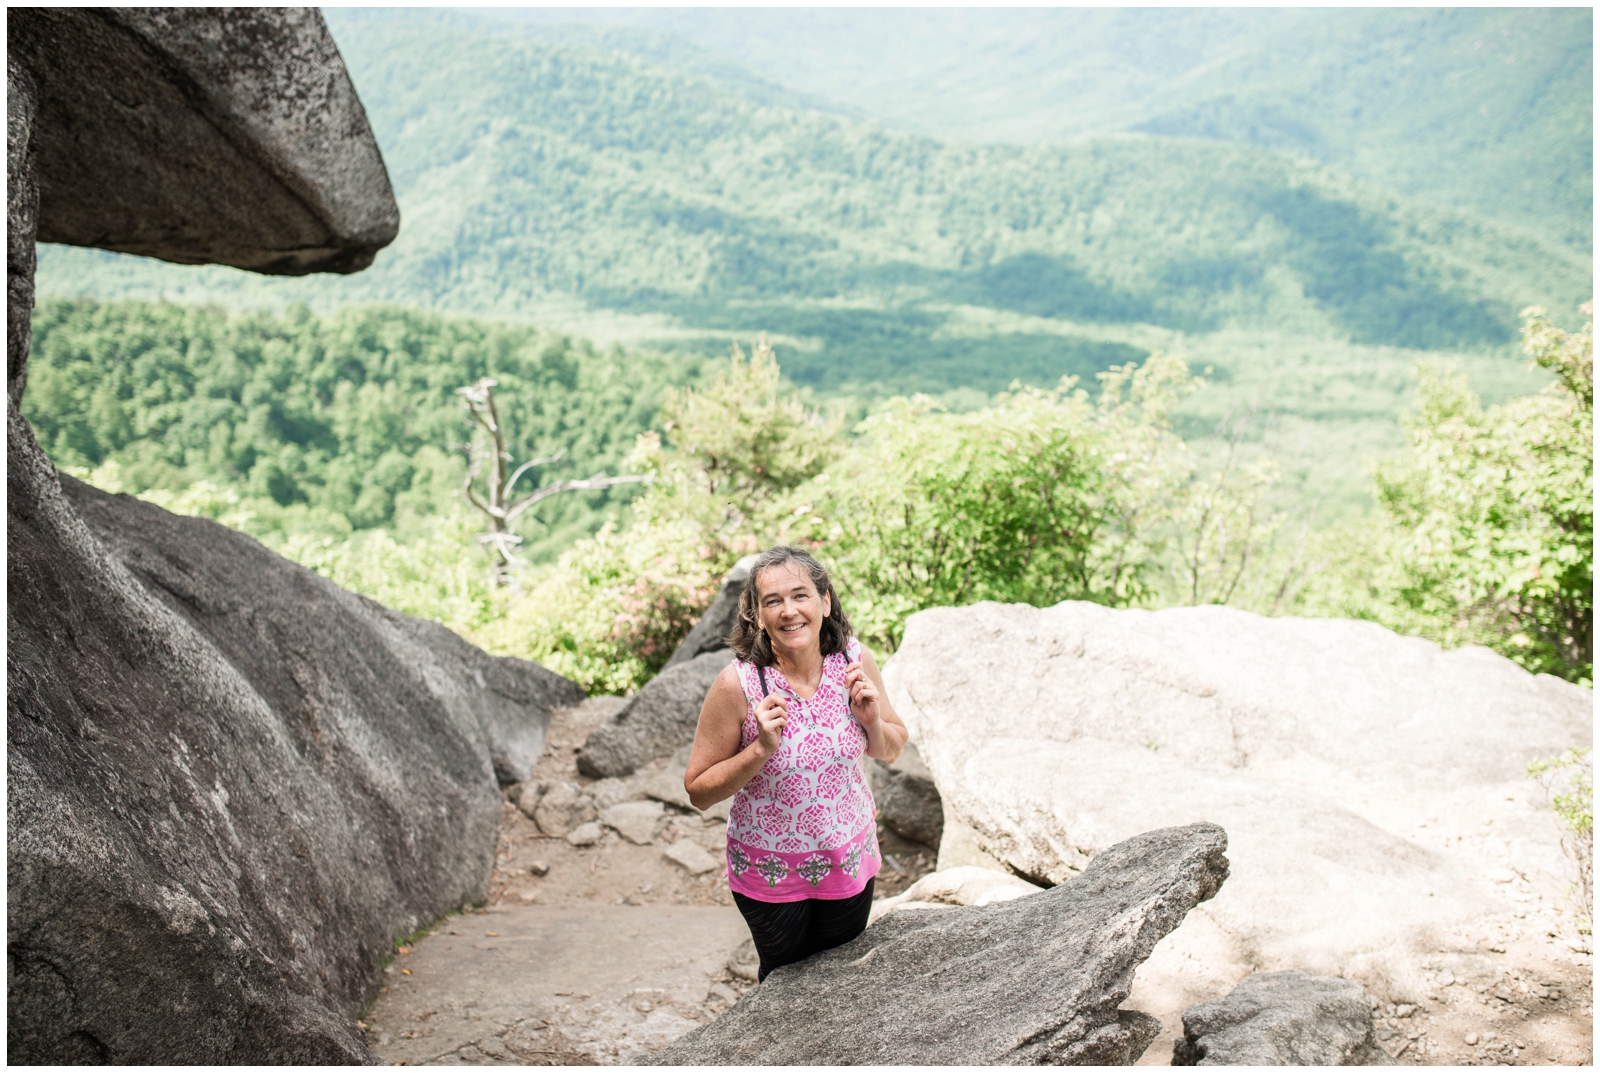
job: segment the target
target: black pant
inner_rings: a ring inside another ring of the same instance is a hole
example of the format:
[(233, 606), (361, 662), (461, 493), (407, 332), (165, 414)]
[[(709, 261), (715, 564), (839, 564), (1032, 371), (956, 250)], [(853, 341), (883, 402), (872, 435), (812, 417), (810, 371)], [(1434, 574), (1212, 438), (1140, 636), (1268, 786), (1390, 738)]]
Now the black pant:
[(875, 882), (874, 876), (859, 894), (845, 899), (814, 899), (777, 903), (763, 902), (736, 892), (731, 892), (750, 929), (760, 962), (758, 980), (763, 980), (774, 968), (803, 960), (814, 954), (846, 943), (864, 931), (869, 918)]

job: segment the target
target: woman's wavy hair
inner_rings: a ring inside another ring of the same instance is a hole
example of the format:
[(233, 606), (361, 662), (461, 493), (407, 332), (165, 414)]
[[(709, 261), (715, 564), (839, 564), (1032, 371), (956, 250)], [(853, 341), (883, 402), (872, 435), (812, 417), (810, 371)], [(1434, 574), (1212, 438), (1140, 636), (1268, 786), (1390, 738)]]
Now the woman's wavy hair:
[(798, 565), (809, 577), (818, 594), (829, 597), (830, 609), (819, 630), (821, 651), (824, 656), (843, 651), (853, 631), (825, 567), (807, 552), (789, 546), (776, 546), (761, 554), (753, 565), (741, 591), (737, 618), (726, 643), (740, 659), (765, 667), (773, 666), (774, 658), (770, 640), (758, 621), (758, 578), (767, 569), (788, 564)]

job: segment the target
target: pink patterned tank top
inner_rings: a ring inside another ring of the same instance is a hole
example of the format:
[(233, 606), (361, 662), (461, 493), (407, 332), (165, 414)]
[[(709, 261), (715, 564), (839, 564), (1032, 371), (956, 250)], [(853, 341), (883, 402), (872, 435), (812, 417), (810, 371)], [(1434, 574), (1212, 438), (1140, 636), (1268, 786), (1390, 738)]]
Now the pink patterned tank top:
[[(800, 701), (777, 666), (764, 668), (768, 691), (788, 699), (788, 715), (778, 748), (759, 772), (732, 798), (727, 835), (728, 880), (732, 891), (766, 902), (790, 902), (809, 898), (844, 899), (860, 893), (879, 868), (874, 802), (861, 762), (868, 744), (865, 732), (851, 715), (845, 677), (847, 664), (860, 658), (860, 644), (851, 638), (845, 651), (824, 657), (821, 681), (811, 701)], [(755, 709), (763, 695), (757, 667), (752, 662), (736, 661), (736, 669), (748, 703), (741, 733), (741, 748), (747, 747), (759, 737)]]

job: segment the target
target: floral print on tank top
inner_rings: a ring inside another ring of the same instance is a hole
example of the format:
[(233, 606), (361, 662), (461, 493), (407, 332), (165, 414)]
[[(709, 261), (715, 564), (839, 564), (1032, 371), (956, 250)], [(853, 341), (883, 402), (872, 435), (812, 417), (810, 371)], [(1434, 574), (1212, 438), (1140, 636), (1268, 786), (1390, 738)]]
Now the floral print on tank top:
[[(877, 872), (881, 855), (876, 840), (875, 806), (861, 761), (867, 746), (866, 733), (851, 715), (845, 677), (847, 664), (860, 658), (860, 644), (851, 638), (845, 652), (825, 656), (820, 686), (811, 700), (801, 702), (777, 667), (764, 668), (768, 690), (788, 699), (788, 715), (778, 747), (761, 770), (732, 798), (727, 836), (728, 877), (731, 889), (759, 901), (783, 902), (813, 898), (841, 899), (857, 895)], [(747, 701), (740, 748), (747, 747), (759, 737), (755, 709), (763, 695), (758, 670), (754, 663), (739, 661), (735, 664)]]

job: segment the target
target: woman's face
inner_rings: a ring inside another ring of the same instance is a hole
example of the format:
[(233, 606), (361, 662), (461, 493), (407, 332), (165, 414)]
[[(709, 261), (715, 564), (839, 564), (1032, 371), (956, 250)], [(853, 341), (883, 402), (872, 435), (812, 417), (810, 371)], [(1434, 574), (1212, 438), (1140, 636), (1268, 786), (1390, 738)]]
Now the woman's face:
[(785, 563), (763, 570), (757, 579), (758, 605), (758, 621), (768, 637), (775, 654), (793, 658), (820, 649), (820, 626), (831, 610), (831, 603), (827, 595), (819, 595), (807, 572), (794, 563)]

